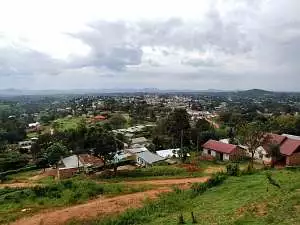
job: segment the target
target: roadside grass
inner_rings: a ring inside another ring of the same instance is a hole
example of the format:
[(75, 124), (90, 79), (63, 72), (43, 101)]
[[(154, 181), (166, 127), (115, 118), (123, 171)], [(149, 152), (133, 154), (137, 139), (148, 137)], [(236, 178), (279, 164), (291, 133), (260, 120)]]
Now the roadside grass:
[(139, 186), (120, 184), (99, 184), (90, 180), (79, 180), (79, 177), (74, 179), (69, 179), (54, 183), (47, 185), (41, 185), (30, 188), (6, 188), (0, 189), (0, 224), (9, 222), (26, 215), (30, 215), (42, 209), (57, 207), (61, 207), (81, 203), (100, 195), (113, 196), (143, 191), (151, 189), (151, 185), (139, 185)]
[(28, 182), (29, 179), (34, 176), (39, 174), (41, 170), (40, 169), (36, 169), (36, 170), (27, 171), (23, 172), (20, 172), (15, 174), (7, 175), (7, 182), (5, 183), (18, 182)]
[(119, 171), (116, 175), (112, 172), (105, 173), (95, 176), (94, 179), (98, 180), (102, 180), (106, 182), (111, 182), (134, 181), (141, 180), (162, 179), (166, 179), (170, 178), (171, 179), (180, 178), (195, 177), (204, 176), (203, 172), (201, 170), (192, 172), (187, 171), (185, 168), (181, 168), (176, 166), (151, 166), (153, 167), (142, 168), (138, 168), (134, 170), (128, 171)]
[(281, 188), (276, 187), (268, 183), (265, 170), (251, 175), (246, 175), (239, 177), (230, 177), (221, 185), (207, 189), (203, 194), (194, 195), (192, 190), (178, 191), (162, 195), (157, 201), (146, 201), (143, 208), (128, 211), (118, 216), (117, 215), (107, 218), (90, 221), (73, 222), (70, 224), (101, 225), (113, 225), (148, 224), (152, 225), (163, 224), (173, 225), (178, 224), (181, 213), (186, 224), (192, 224), (191, 212), (193, 212), (198, 225), (199, 224), (241, 225), (248, 224), (255, 225), (270, 224), (293, 225), (300, 224), (300, 170), (291, 171), (286, 170), (271, 170), (272, 177), (280, 184)]

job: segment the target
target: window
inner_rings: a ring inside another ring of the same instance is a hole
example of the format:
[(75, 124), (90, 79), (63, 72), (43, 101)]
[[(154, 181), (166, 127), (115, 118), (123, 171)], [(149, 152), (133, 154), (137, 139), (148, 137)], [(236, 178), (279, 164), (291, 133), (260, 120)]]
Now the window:
[(211, 155), (211, 150), (208, 150), (208, 154)]

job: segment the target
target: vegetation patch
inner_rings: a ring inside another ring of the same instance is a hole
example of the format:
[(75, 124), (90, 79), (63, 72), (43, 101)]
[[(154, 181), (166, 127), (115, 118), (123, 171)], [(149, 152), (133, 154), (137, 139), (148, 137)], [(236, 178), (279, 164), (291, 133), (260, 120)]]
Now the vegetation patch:
[(152, 166), (154, 167), (140, 168), (130, 171), (119, 171), (116, 175), (113, 173), (104, 173), (98, 176), (98, 178), (122, 178), (126, 179), (135, 178), (157, 177), (161, 176), (165, 177), (166, 176), (173, 176), (188, 175), (188, 174), (186, 170), (187, 169), (170, 166)]
[[(98, 225), (111, 225), (148, 224), (152, 225), (161, 224), (167, 224), (174, 225), (179, 223), (179, 217), (182, 217), (185, 224), (192, 224), (193, 221), (197, 221), (197, 224), (223, 224), (227, 225), (248, 224), (272, 224), (295, 225), (300, 223), (300, 217), (297, 210), (300, 203), (300, 194), (298, 190), (300, 185), (300, 171), (295, 171), (282, 170), (280, 171), (271, 171), (273, 178), (280, 184), (281, 189), (269, 184), (265, 171), (258, 172), (253, 174), (241, 176), (231, 176), (221, 182), (222, 184), (207, 189), (200, 195), (193, 195), (194, 190), (181, 191), (165, 194), (158, 200), (150, 202), (146, 202), (143, 208), (135, 210), (130, 210), (123, 214), (112, 218), (82, 222), (79, 224)], [(215, 184), (220, 184), (220, 180), (218, 177)], [(193, 217), (190, 216), (193, 211)]]
[(77, 179), (69, 179), (57, 183), (44, 186), (38, 186), (30, 188), (8, 188), (0, 189), (0, 223), (8, 222), (28, 213), (32, 213), (44, 208), (57, 207), (69, 205), (83, 202), (89, 199), (102, 194), (112, 196), (120, 194), (137, 192), (146, 190), (150, 188), (150, 186), (131, 186), (131, 187), (121, 184), (98, 184), (95, 182), (87, 180), (81, 180)]

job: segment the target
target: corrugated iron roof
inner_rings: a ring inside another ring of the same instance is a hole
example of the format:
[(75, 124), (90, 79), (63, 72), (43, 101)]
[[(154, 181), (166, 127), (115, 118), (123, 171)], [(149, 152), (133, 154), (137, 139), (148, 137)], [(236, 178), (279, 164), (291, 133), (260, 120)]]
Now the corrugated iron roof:
[(203, 148), (213, 150), (217, 152), (219, 152), (229, 154), (237, 148), (237, 146), (235, 145), (225, 143), (218, 141), (213, 140), (209, 140), (204, 144), (202, 146)]
[(137, 156), (145, 161), (150, 164), (161, 161), (165, 160), (164, 158), (149, 151), (144, 151), (146, 152), (141, 152), (137, 154)]

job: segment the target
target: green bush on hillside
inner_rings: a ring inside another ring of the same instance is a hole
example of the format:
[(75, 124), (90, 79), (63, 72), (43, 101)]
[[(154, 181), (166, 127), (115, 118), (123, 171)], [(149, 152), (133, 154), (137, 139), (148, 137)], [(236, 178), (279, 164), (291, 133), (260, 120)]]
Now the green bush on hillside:
[(186, 173), (186, 169), (182, 168), (175, 167), (169, 166), (152, 166), (154, 167), (141, 168), (131, 171), (122, 171), (118, 172), (116, 176), (112, 173), (106, 174), (108, 173), (104, 173), (100, 175), (99, 174), (99, 178), (109, 178), (116, 177), (133, 178), (142, 177), (161, 176), (173, 176), (180, 175)]
[(232, 176), (239, 176), (240, 174), (240, 168), (238, 163), (231, 163), (233, 164), (229, 164), (226, 166), (227, 174), (227, 175)]

